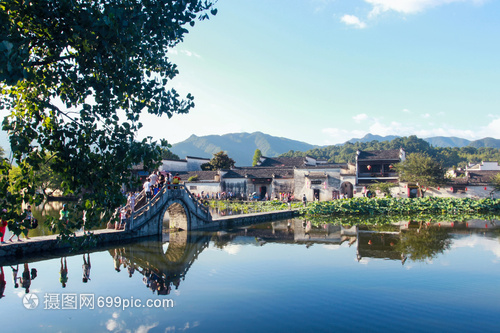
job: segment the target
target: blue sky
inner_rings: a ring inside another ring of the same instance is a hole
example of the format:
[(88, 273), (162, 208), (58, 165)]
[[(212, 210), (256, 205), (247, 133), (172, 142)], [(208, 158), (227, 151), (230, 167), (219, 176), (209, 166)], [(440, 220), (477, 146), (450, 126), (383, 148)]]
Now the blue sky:
[[(182, 97), (190, 93), (195, 96), (196, 107), (188, 114), (160, 118), (150, 115), (142, 116), (144, 126), (138, 134), (139, 140), (150, 135), (154, 140), (167, 139), (171, 144), (183, 141), (193, 134), (198, 136), (257, 131), (319, 145), (337, 144), (367, 134), (428, 137), (439, 136), (454, 136), (472, 140), (488, 137), (500, 138), (500, 19), (500, 0), (217, 0), (218, 14), (205, 21), (197, 22), (185, 39), (169, 54), (181, 73), (168, 85), (177, 89)], [(7, 149), (6, 134), (2, 132), (0, 142)]]
[(184, 95), (190, 92), (195, 96), (196, 107), (189, 114), (160, 119), (150, 116), (143, 118), (145, 126), (138, 137), (150, 136), (156, 139), (165, 138), (171, 143), (181, 142), (192, 134), (203, 135), (258, 131), (320, 145), (335, 144), (370, 133), (377, 135), (455, 136), (472, 140), (487, 137), (500, 138), (500, 44), (497, 39), (500, 34), (500, 2), (495, 0), (218, 0), (218, 14), (207, 21), (197, 22), (183, 42), (172, 51), (171, 56), (181, 72), (171, 85)]

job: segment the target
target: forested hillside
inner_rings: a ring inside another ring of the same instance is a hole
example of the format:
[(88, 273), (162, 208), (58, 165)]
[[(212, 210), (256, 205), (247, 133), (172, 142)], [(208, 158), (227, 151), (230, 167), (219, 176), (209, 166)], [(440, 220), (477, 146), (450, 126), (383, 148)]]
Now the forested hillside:
[(444, 147), (433, 147), (426, 141), (415, 136), (399, 137), (389, 141), (384, 141), (358, 142), (354, 143), (346, 142), (345, 144), (312, 149), (304, 152), (296, 151), (292, 150), (281, 155), (283, 157), (297, 157), (306, 155), (320, 159), (325, 159), (332, 163), (338, 163), (355, 162), (356, 150), (386, 150), (403, 148), (407, 154), (418, 152), (425, 153), (441, 162), (443, 166), (448, 168), (453, 166), (464, 167), (470, 162), (475, 163), (486, 161), (496, 161), (500, 162), (500, 149), (496, 148), (486, 148), (482, 147), (478, 148), (470, 146), (458, 148)]

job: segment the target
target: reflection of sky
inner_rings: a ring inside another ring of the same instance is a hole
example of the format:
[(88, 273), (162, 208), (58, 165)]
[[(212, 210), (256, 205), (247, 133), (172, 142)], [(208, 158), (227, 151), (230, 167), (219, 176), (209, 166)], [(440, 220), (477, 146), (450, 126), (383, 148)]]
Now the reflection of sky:
[(486, 252), (490, 252), (496, 257), (494, 261), (500, 259), (500, 243), (498, 238), (482, 237), (476, 234), (472, 234), (472, 235), (454, 240), (453, 245), (452, 243), (452, 248), (457, 249), (466, 247), (470, 248), (474, 248), (479, 247)]
[[(0, 299), (0, 309), (9, 309), (9, 319), (4, 321), (2, 331), (35, 329), (45, 331), (173, 332), (195, 328), (204, 331), (319, 331), (323, 330), (368, 331), (497, 331), (498, 323), (482, 319), (493, 318), (500, 313), (500, 291), (495, 282), (500, 275), (499, 240), (477, 235), (455, 236), (450, 249), (430, 260), (419, 262), (389, 260), (365, 257), (359, 263), (356, 259), (357, 244), (314, 244), (307, 248), (305, 244), (282, 244), (269, 241), (261, 245), (252, 237), (238, 237), (220, 250), (212, 244), (198, 255), (177, 290), (173, 287), (170, 296), (159, 296), (146, 287), (141, 274), (137, 270), (131, 278), (123, 265), (120, 273), (115, 271), (112, 256), (106, 251), (91, 254), (91, 281), (82, 283), (82, 255), (68, 256), (68, 282), (66, 288), (62, 288), (59, 278), (60, 261), (56, 259), (34, 262), (28, 266), (37, 269), (38, 275), (31, 285), (31, 290), (37, 293), (40, 299), (40, 307), (28, 313), (22, 304), (23, 289), (12, 287), (12, 269), (8, 266), (4, 267), (7, 281), (6, 297)], [(137, 299), (173, 299), (175, 308), (159, 309), (136, 308), (132, 309), (110, 308), (71, 310), (44, 310), (44, 296), (48, 293), (91, 293), (97, 296), (118, 296)], [(22, 276), (23, 265), (20, 264), (18, 276)]]

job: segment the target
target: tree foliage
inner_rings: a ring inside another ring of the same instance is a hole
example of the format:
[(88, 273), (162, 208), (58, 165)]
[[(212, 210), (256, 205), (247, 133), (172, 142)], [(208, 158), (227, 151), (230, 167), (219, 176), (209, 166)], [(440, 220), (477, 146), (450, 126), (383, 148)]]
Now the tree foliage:
[(391, 191), (390, 190), (391, 188), (396, 186), (396, 184), (387, 182), (377, 182), (368, 186), (369, 190), (373, 192), (377, 191), (377, 190), (384, 194), (388, 197), (392, 197)]
[[(3, 128), (8, 131), (14, 162), (20, 167), (21, 173), (12, 184), (0, 184), (4, 204), (12, 213), (19, 212), (21, 202), (39, 203), (43, 198), (35, 191), (40, 168), (50, 162), (50, 169), (61, 177), (61, 187), (65, 194), (71, 194), (82, 198), (78, 209), (87, 211), (87, 224), (97, 223), (101, 216), (106, 216), (125, 199), (120, 194), (121, 185), (129, 180), (130, 166), (140, 163), (152, 167), (159, 159), (161, 152), (160, 146), (148, 139), (137, 141), (134, 134), (142, 127), (140, 116), (144, 111), (159, 116), (186, 113), (194, 106), (193, 97), (189, 93), (184, 99), (173, 89), (167, 89), (168, 82), (178, 74), (178, 68), (168, 59), (169, 51), (180, 42), (188, 31), (185, 26), (193, 26), (196, 20), (207, 18), (209, 10), (215, 15), (213, 3), (207, 0), (153, 0), (149, 1), (131, 0), (97, 0), (93, 1), (51, 0), (26, 1), (16, 0), (0, 0), (0, 107), (9, 109), (10, 114), (3, 120)], [(11, 163), (4, 160), (1, 167), (2, 181), (7, 182)], [(9, 186), (15, 190), (11, 193), (6, 193)]]
[(230, 169), (234, 168), (235, 162), (233, 159), (228, 156), (225, 152), (221, 151), (215, 154), (214, 154), (212, 159), (211, 159), (209, 163), (205, 163), (201, 165), (202, 170), (213, 170)]
[(494, 191), (500, 191), (500, 173), (498, 173), (493, 177), (492, 182), (494, 186)]
[(162, 140), (161, 145), (163, 146), (160, 148), (161, 154), (161, 159), (164, 160), (162, 159), (180, 160), (179, 156), (170, 151), (170, 148), (172, 148), (172, 145), (167, 142), (167, 140)]
[(256, 166), (259, 162), (262, 155), (262, 154), (260, 149), (256, 149), (254, 154), (253, 159), (252, 166)]
[(396, 245), (396, 249), (406, 255), (411, 261), (421, 261), (430, 260), (437, 257), (437, 256), (450, 248), (452, 242), (450, 234), (445, 230), (437, 228), (428, 228), (426, 224), (422, 225), (423, 224), (420, 220), (420, 227), (416, 230), (411, 230), (401, 233), (401, 242)]
[(419, 185), (422, 191), (425, 192), (425, 188), (430, 187), (434, 187), (445, 183), (445, 171), (441, 164), (431, 157), (421, 153), (412, 153), (407, 156), (407, 159), (395, 165), (395, 169), (399, 174), (399, 180), (403, 182), (415, 183)]

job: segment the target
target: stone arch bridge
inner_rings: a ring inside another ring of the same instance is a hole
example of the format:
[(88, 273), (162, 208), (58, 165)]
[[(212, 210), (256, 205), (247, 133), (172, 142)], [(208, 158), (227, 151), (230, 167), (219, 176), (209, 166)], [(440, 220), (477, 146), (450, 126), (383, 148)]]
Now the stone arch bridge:
[(146, 200), (144, 190), (136, 199), (135, 211), (128, 220), (126, 225), (126, 229), (136, 234), (136, 236), (142, 236), (161, 235), (164, 222), (168, 213), (170, 218), (169, 223), (169, 228), (173, 228), (179, 230), (193, 230), (202, 229), (211, 225), (212, 217), (207, 207), (194, 196), (181, 184), (167, 184), (149, 201)]

